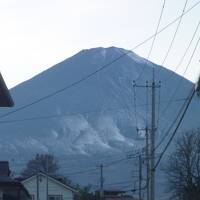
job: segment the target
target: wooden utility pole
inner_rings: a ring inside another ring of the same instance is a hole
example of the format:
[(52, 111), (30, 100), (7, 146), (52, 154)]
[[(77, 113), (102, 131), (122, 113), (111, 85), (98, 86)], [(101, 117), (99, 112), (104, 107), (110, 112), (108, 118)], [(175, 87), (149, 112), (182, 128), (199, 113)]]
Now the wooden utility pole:
[(151, 91), (152, 89), (152, 94), (151, 117), (151, 126), (150, 143), (150, 200), (155, 200), (155, 168), (154, 170), (155, 162), (155, 140), (156, 124), (155, 125), (156, 121), (155, 108), (156, 110), (155, 103), (155, 91), (156, 87), (155, 82), (155, 71), (153, 67), (153, 77)]
[(102, 163), (100, 166), (100, 199), (103, 200), (104, 198), (104, 182), (103, 171), (103, 167), (104, 167)]
[(142, 200), (142, 158), (140, 154), (139, 157), (139, 200)]
[(37, 171), (36, 180), (36, 188), (37, 196), (37, 200), (39, 200), (39, 173)]
[[(149, 130), (148, 128), (148, 124), (147, 124), (145, 129), (143, 127), (142, 129), (137, 127), (137, 130), (144, 130), (146, 131), (146, 147), (147, 167), (147, 200), (155, 200), (155, 145), (156, 125), (156, 89), (159, 88), (160, 88), (160, 81), (159, 84), (157, 84), (155, 82), (155, 76), (154, 67), (153, 69), (153, 77), (152, 82), (151, 84), (141, 85), (137, 85), (135, 81), (133, 82), (134, 84), (133, 85), (134, 87), (145, 88), (150, 88), (151, 90), (151, 124)], [(136, 107), (136, 102), (135, 105)]]
[(149, 200), (149, 175), (150, 171), (149, 156), (149, 136), (148, 127), (146, 127), (146, 188), (147, 186), (146, 196), (147, 198), (145, 199)]
[(49, 185), (48, 187), (49, 183), (48, 177), (49, 169), (49, 157), (48, 156), (50, 155), (47, 155), (46, 164), (46, 200), (48, 200), (49, 192)]

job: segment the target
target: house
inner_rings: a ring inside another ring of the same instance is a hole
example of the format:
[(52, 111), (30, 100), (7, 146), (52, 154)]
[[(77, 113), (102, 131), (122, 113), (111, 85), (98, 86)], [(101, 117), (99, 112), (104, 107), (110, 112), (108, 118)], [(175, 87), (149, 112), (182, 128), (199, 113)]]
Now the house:
[(12, 98), (7, 87), (1, 74), (0, 72), (0, 107), (10, 107), (14, 106), (14, 103)]
[(0, 199), (3, 200), (30, 200), (31, 198), (28, 192), (20, 182), (15, 180), (10, 177), (10, 173), (9, 164), (7, 161), (0, 161)]
[(28, 191), (30, 193), (32, 200), (72, 200), (74, 199), (74, 195), (76, 192), (76, 190), (70, 186), (66, 184), (65, 184), (58, 179), (54, 177), (48, 175), (42, 172), (39, 173), (25, 179), (21, 180), (21, 182)]

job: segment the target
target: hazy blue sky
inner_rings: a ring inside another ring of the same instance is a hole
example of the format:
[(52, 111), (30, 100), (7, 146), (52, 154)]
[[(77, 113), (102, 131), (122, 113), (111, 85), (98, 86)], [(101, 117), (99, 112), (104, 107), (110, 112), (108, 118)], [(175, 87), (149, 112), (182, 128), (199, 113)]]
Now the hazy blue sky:
[[(0, 35), (0, 69), (4, 76), (9, 87), (11, 87), (29, 78), (74, 54), (83, 49), (101, 46), (105, 47), (114, 46), (130, 49), (154, 33), (163, 2), (163, 0), (0, 0), (0, 24), (1, 28)], [(195, 28), (200, 18), (200, 4), (184, 17), (171, 52), (164, 66), (173, 70), (183, 54), (191, 38)], [(159, 64), (161, 63), (171, 40), (177, 24), (177, 23), (163, 33), (158, 36), (150, 59)], [(161, 24), (161, 28), (180, 14), (184, 6), (185, 0), (166, 0), (166, 6)], [(199, 64), (200, 47), (198, 49), (186, 75), (190, 80), (195, 80), (199, 72), (200, 62)], [(145, 58), (146, 57), (151, 43), (150, 42), (134, 51)], [(196, 42), (200, 34), (199, 30), (191, 49), (185, 61), (178, 72), (182, 74)], [(187, 9), (197, 2), (199, 0), (188, 0)]]

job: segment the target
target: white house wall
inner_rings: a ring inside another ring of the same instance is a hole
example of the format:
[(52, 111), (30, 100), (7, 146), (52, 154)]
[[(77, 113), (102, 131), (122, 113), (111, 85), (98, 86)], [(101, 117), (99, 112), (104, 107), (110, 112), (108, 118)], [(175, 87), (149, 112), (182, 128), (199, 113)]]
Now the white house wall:
[[(45, 176), (41, 175), (39, 175), (39, 182), (38, 186), (39, 190), (39, 199), (37, 199), (37, 180), (36, 176), (33, 177), (28, 180), (26, 180), (23, 182), (22, 182), (23, 184), (30, 194), (30, 195), (34, 195), (34, 200), (47, 200), (47, 179)], [(64, 200), (73, 200), (73, 192), (62, 185), (52, 180), (53, 179), (48, 178), (48, 195), (62, 195), (63, 199)]]

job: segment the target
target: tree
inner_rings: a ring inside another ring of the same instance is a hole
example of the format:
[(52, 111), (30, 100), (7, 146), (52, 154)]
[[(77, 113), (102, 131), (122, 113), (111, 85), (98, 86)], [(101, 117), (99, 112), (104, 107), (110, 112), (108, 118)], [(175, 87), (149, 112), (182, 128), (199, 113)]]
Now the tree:
[(91, 185), (86, 186), (84, 187), (80, 187), (78, 184), (76, 187), (77, 193), (75, 195), (74, 199), (77, 200), (100, 200), (100, 196), (98, 192), (95, 193), (91, 191)]
[(25, 169), (21, 172), (22, 177), (26, 177), (30, 176), (39, 172), (42, 172), (47, 173), (51, 175), (56, 175), (57, 172), (59, 168), (58, 162), (54, 155), (50, 154), (37, 154), (34, 159), (29, 160), (27, 164)]
[(172, 196), (174, 199), (183, 200), (193, 200), (200, 199), (200, 130), (194, 130), (196, 131), (191, 131), (186, 133), (178, 139), (176, 143), (176, 147), (175, 151), (170, 154), (169, 159), (167, 165), (166, 163), (165, 171), (168, 177), (169, 187), (171, 193), (172, 191)]

